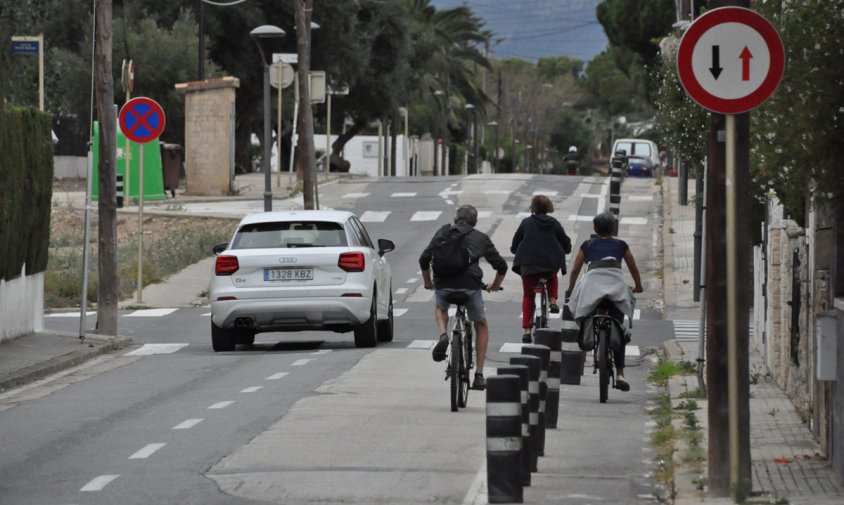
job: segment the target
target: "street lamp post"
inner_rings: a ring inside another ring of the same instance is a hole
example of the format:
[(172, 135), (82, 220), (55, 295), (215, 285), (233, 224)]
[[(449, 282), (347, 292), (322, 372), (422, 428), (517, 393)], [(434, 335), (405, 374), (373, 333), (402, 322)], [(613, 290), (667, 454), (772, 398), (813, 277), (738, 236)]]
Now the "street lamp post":
[(469, 174), (474, 174), (478, 173), (477, 166), (477, 144), (476, 121), (476, 109), (474, 105), (470, 103), (465, 105), (465, 108), (469, 113), (471, 121), (470, 128), (470, 138), (472, 154), (471, 158), (472, 162), (469, 166), (467, 170)]
[(263, 68), (263, 143), (262, 166), (265, 178), (264, 205), (264, 211), (268, 212), (272, 211), (272, 192), (270, 163), (271, 149), (270, 98), (270, 76), (269, 72), (270, 66), (262, 46), (262, 41), (284, 37), (285, 33), (282, 29), (272, 25), (263, 25), (254, 29), (250, 32), (250, 36), (253, 40), (258, 48)]

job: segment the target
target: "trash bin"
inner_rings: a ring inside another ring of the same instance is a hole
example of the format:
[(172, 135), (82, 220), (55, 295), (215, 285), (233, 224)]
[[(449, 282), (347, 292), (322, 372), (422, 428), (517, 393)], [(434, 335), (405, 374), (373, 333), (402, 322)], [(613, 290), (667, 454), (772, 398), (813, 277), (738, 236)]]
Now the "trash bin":
[(179, 186), (180, 177), (183, 160), (183, 148), (177, 144), (162, 143), (162, 163), (163, 179), (165, 191), (169, 191), (172, 197), (176, 197), (176, 190)]

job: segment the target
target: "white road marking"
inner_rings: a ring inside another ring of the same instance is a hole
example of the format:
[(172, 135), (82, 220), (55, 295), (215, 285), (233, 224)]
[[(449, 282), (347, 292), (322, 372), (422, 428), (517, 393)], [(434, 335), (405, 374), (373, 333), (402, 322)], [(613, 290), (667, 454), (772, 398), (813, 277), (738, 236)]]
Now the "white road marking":
[(419, 281), (419, 279), (417, 278), (410, 278), (405, 282), (408, 283), (415, 283)]
[(406, 347), (409, 349), (429, 349), (435, 344), (436, 340), (424, 340), (418, 339), (413, 341)]
[(79, 490), (82, 492), (89, 492), (100, 491), (113, 481), (118, 478), (121, 474), (115, 474), (113, 475), (102, 475), (97, 477), (88, 483)]
[(277, 373), (267, 377), (266, 380), (278, 380), (288, 375), (290, 373), (288, 372), (281, 372)]
[(580, 197), (583, 198), (600, 198), (603, 196), (599, 194), (581, 194)]
[(405, 308), (394, 308), (393, 311), (394, 317), (399, 317), (403, 315), (408, 312), (409, 309)]
[(575, 222), (592, 221), (593, 217), (595, 216), (575, 215), (571, 215), (568, 217), (568, 221), (577, 221)]
[(145, 459), (149, 457), (157, 451), (162, 448), (167, 444), (164, 443), (153, 443), (147, 445), (143, 448), (131, 455), (128, 459)]
[(227, 407), (233, 404), (235, 402), (231, 401), (224, 401), (213, 404), (206, 409), (222, 409)]
[(653, 201), (654, 199), (652, 195), (632, 195), (627, 198), (631, 201)]
[(450, 199), (445, 199), (444, 202), (445, 203), (449, 205), (454, 205), (454, 202)]
[(525, 218), (530, 216), (532, 214), (529, 212), (519, 212), (517, 215), (518, 218)]
[(480, 219), (484, 219), (488, 218), (492, 216), (492, 211), (479, 211), (478, 214), (478, 218)]
[(442, 196), (459, 195), (463, 193), (463, 190), (459, 190), (447, 189), (439, 193), (440, 196)]
[(553, 190), (537, 190), (532, 193), (533, 196), (540, 195), (542, 195), (550, 197), (557, 196), (558, 192)]
[(203, 418), (195, 418), (193, 419), (188, 419), (177, 425), (172, 428), (174, 430), (190, 429), (198, 424), (204, 420)]
[[(44, 316), (45, 318), (68, 317), (79, 317), (80, 312), (66, 312), (46, 314)], [(96, 315), (97, 311), (87, 311), (86, 316)]]
[(348, 199), (355, 198), (364, 198), (370, 195), (368, 194), (370, 193), (346, 193), (348, 194), (344, 194), (341, 198), (350, 198)]
[(137, 310), (131, 313), (126, 315), (125, 317), (160, 317), (168, 315), (178, 310), (179, 309), (173, 308), (158, 308), (156, 309), (149, 309)]
[(332, 350), (330, 349), (320, 349), (310, 354), (313, 355), (322, 355), (327, 354), (332, 352)]
[(485, 461), (473, 480), (462, 502), (462, 505), (486, 504), (488, 502), (487, 481), (487, 472), (486, 461)]
[(521, 343), (504, 343), (499, 350), (499, 352), (506, 353), (521, 353), (523, 344)]
[(634, 309), (633, 315), (633, 319), (635, 320), (639, 320), (641, 317), (641, 310), (639, 309)]
[(646, 225), (648, 221), (646, 217), (622, 217), (620, 220), (620, 224), (627, 225)]
[(263, 389), (263, 386), (251, 386), (253, 387), (248, 387), (240, 391), (240, 393), (253, 393)]
[(398, 192), (393, 194), (390, 196), (396, 198), (407, 197), (414, 197), (418, 194), (415, 192)]
[(210, 312), (206, 313), (205, 313), (200, 316), (204, 317), (209, 317), (213, 314)]
[(395, 291), (396, 296), (397, 295), (402, 295), (406, 294), (409, 290), (408, 288), (400, 288)]
[(416, 211), (413, 215), (409, 221), (434, 221), (438, 219), (442, 213), (441, 211)]
[(625, 356), (628, 357), (634, 357), (638, 358), (641, 354), (639, 345), (631, 345), (627, 344), (625, 348)]
[(311, 359), (299, 359), (291, 364), (291, 366), (303, 366), (313, 360)]
[(144, 356), (160, 354), (172, 354), (183, 348), (188, 346), (190, 344), (184, 343), (175, 343), (173, 344), (144, 344), (138, 349), (132, 351), (125, 354), (127, 356)]
[(486, 194), (507, 195), (508, 195), (512, 193), (512, 191), (510, 190), (487, 190), (483, 192)]
[(391, 211), (365, 211), (360, 217), (360, 221), (365, 222), (384, 222), (389, 215)]

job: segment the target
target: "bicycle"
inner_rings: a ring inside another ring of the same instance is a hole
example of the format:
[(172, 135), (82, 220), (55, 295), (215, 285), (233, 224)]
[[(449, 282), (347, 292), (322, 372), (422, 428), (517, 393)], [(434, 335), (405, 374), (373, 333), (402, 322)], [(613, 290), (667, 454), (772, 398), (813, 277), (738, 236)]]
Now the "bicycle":
[(446, 368), (446, 380), (450, 382), (450, 391), (451, 411), (456, 412), (460, 408), (466, 407), (470, 385), (470, 370), (474, 367), (472, 345), (473, 328), (467, 314), (465, 305), (469, 300), (467, 293), (458, 292), (449, 294), (446, 298), (448, 302), (456, 305), (456, 313), (449, 318), (448, 325), (450, 340), (449, 351)]
[(548, 328), (549, 324), (549, 302), (547, 288), (547, 279), (543, 277), (538, 280), (536, 287), (534, 289), (535, 296), (534, 301), (535, 314), (534, 319), (534, 329), (544, 328)]
[(599, 374), (599, 399), (601, 403), (606, 403), (608, 396), (608, 392), (610, 380), (615, 388), (614, 359), (610, 341), (614, 318), (609, 315), (608, 308), (609, 301), (603, 300), (598, 306), (596, 314), (591, 316), (592, 322), (593, 340), (594, 344), (593, 349), (593, 374)]

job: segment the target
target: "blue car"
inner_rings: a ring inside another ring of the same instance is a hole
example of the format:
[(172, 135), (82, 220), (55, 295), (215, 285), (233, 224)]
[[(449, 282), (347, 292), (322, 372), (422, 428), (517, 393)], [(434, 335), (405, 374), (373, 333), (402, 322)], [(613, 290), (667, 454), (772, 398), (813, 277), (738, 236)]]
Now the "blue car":
[(649, 159), (635, 156), (628, 157), (627, 172), (627, 176), (642, 177), (653, 177), (654, 173), (654, 168), (651, 161)]

